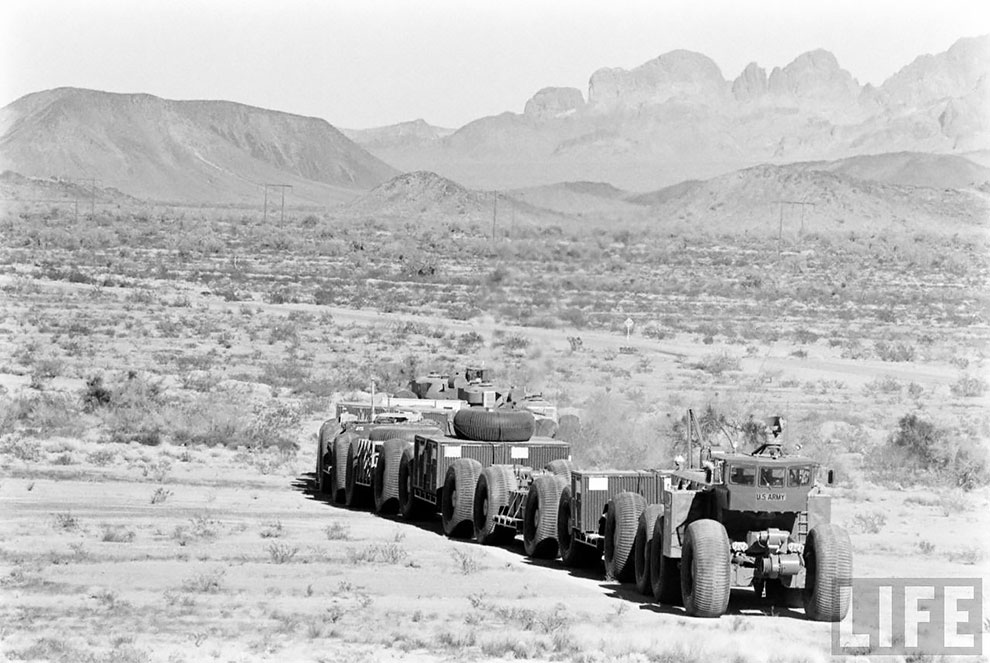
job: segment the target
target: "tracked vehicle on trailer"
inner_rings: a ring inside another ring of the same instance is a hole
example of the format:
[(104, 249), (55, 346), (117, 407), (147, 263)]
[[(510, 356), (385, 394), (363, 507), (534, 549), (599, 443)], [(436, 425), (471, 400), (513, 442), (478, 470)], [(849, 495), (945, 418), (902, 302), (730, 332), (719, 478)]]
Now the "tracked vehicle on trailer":
[[(464, 401), (437, 399), (397, 398), (384, 395), (367, 402), (341, 402), (336, 404), (336, 416), (322, 425), (317, 438), (316, 488), (319, 493), (328, 495), (336, 501), (353, 504), (362, 499), (370, 488), (377, 497), (374, 480), (384, 442), (391, 438), (404, 437), (410, 441), (414, 432), (452, 432), (453, 413), (467, 405)], [(348, 487), (348, 468), (353, 469), (350, 492)], [(394, 500), (396, 496), (392, 495), (387, 499)]]
[(535, 417), (530, 411), (507, 408), (492, 409), (466, 408), (454, 413), (453, 435), (416, 434), (413, 444), (407, 444), (401, 455), (398, 477), (400, 512), (407, 519), (421, 519), (439, 511), (444, 531), (449, 536), (471, 536), (474, 532), (476, 487), (487, 469), (493, 466), (513, 467), (532, 476), (532, 467), (542, 468), (554, 461), (570, 459), (570, 445), (562, 441), (544, 437), (534, 437)]

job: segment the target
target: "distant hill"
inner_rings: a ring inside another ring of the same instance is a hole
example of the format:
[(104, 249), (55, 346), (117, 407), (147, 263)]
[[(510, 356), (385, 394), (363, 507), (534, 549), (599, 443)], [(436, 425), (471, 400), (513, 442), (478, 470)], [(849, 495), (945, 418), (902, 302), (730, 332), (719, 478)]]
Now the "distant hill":
[(499, 236), (509, 234), (514, 224), (518, 227), (538, 225), (549, 222), (561, 223), (560, 215), (551, 210), (538, 207), (499, 191), (497, 204), (494, 192), (473, 190), (429, 171), (416, 171), (399, 175), (357, 198), (341, 210), (342, 214), (360, 218), (371, 218), (379, 220), (398, 220), (404, 222), (412, 220), (453, 222), (460, 224), (482, 224), (487, 231), (495, 214)]
[(940, 188), (973, 189), (990, 183), (990, 168), (980, 165), (965, 157), (947, 154), (930, 154), (911, 152), (898, 152), (885, 154), (857, 156), (824, 164), (809, 164), (809, 168), (825, 170), (861, 179), (900, 185)]
[[(990, 209), (987, 196), (976, 192), (902, 185), (859, 179), (840, 172), (812, 168), (807, 164), (786, 165), (760, 165), (707, 180), (690, 182), (632, 198), (633, 202), (650, 206), (651, 215), (663, 223), (720, 232), (777, 232), (783, 219), (783, 232), (874, 232), (892, 230), (903, 232), (935, 232), (990, 231)], [(780, 201), (805, 202), (808, 206), (784, 204), (782, 212)]]
[(324, 120), (253, 107), (227, 101), (172, 101), (145, 94), (119, 94), (71, 88), (62, 88), (26, 95), (0, 110), (0, 170), (10, 170), (26, 176), (96, 178), (101, 186), (112, 187), (139, 198), (181, 202), (260, 202), (263, 197), (262, 183), (292, 184), (288, 201), (324, 204), (345, 201), (395, 175), (397, 171), (352, 142)]
[(454, 129), (443, 128), (430, 125), (422, 119), (410, 121), (384, 127), (365, 129), (340, 129), (348, 138), (365, 147), (382, 147), (426, 145), (454, 133)]
[(879, 86), (861, 85), (827, 50), (812, 50), (770, 71), (752, 62), (735, 79), (726, 79), (716, 64), (705, 55), (683, 50), (668, 52), (633, 69), (605, 68), (591, 74), (586, 93), (575, 88), (545, 87), (534, 94), (521, 113), (507, 112), (474, 120), (449, 135), (420, 133), (411, 141), (400, 125), (351, 134), (374, 154), (403, 170), (427, 169), (476, 188), (519, 189), (565, 181), (600, 181), (633, 191), (647, 191), (691, 179), (705, 179), (761, 163), (830, 161), (889, 152), (907, 152), (962, 155), (990, 151), (990, 36), (960, 39), (944, 52), (916, 58)]
[(525, 202), (533, 206), (556, 211), (565, 214), (576, 214), (580, 215), (605, 214), (614, 215), (634, 212), (636, 205), (625, 200), (630, 194), (607, 183), (593, 182), (565, 182), (554, 184), (510, 190), (506, 192), (514, 199)]

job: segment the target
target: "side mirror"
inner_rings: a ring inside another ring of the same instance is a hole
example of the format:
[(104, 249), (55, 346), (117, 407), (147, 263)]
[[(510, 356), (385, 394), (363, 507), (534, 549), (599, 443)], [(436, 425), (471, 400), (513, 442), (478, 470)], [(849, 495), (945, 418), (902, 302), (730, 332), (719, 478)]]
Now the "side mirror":
[(830, 469), (829, 469), (827, 473), (827, 484), (831, 486), (832, 485), (834, 484), (834, 470)]

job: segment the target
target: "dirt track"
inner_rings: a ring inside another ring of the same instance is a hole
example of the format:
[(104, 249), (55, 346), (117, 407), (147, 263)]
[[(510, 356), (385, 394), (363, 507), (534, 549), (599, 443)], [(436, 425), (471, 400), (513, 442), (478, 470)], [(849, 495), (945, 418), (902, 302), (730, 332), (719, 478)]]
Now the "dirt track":
[[(263, 475), (231, 451), (195, 448), (174, 464), (162, 485), (127, 467), (127, 458), (166, 451), (124, 447), (117, 462), (105, 468), (13, 465), (0, 485), (3, 521), (3, 652), (23, 655), (31, 644), (80, 651), (111, 649), (135, 653), (133, 660), (386, 660), (485, 659), (522, 654), (535, 659), (639, 660), (652, 654), (690, 660), (825, 660), (831, 625), (808, 622), (800, 611), (773, 608), (742, 589), (733, 593), (728, 614), (719, 620), (688, 619), (679, 608), (659, 607), (637, 595), (634, 588), (605, 581), (600, 569), (572, 573), (555, 562), (534, 564), (523, 555), (521, 542), (504, 550), (444, 538), (437, 522), (408, 523), (328, 504), (309, 492), (311, 451), (272, 475)], [(903, 504), (908, 493), (880, 491), (835, 502), (834, 520), (849, 524), (855, 511), (881, 509), (891, 515), (882, 534), (853, 534), (857, 576), (925, 575), (932, 562), (916, 552), (918, 537), (935, 542), (937, 557), (953, 531), (990, 531), (990, 511), (983, 508), (943, 518), (936, 507)], [(979, 567), (939, 560), (946, 575), (973, 575)], [(171, 492), (163, 503), (150, 503), (158, 488)], [(274, 550), (294, 551), (285, 563), (276, 563)], [(328, 538), (327, 527), (332, 527), (346, 538)], [(104, 540), (119, 529), (123, 541)]]

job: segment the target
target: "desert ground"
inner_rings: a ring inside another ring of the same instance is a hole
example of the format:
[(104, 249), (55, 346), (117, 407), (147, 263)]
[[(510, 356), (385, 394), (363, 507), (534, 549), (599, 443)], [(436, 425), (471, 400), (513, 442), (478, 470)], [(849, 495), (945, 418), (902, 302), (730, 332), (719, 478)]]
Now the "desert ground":
[[(666, 467), (678, 448), (673, 424), (689, 408), (713, 408), (735, 420), (784, 414), (789, 442), (837, 470), (832, 518), (852, 535), (856, 577), (987, 577), (990, 539), (986, 287), (989, 254), (980, 233), (828, 233), (786, 236), (781, 244), (729, 230), (673, 236), (653, 228), (517, 229), (519, 235), (491, 243), (482, 227), (415, 227), (400, 223), (361, 224), (298, 210), (271, 233), (254, 211), (177, 208), (105, 210), (80, 228), (65, 208), (5, 209), (0, 280), (0, 654), (17, 661), (325, 661), (338, 660), (817, 661), (829, 659), (830, 627), (736, 591), (724, 618), (702, 621), (638, 597), (634, 587), (606, 581), (601, 569), (579, 572), (525, 558), (521, 543), (504, 549), (445, 539), (438, 522), (408, 523), (330, 504), (312, 491), (316, 434), (337, 400), (395, 388), (427, 369), (454, 371), (482, 361), (504, 379), (580, 413), (582, 425), (572, 441), (577, 467)], [(903, 423), (909, 414), (932, 426)]]

